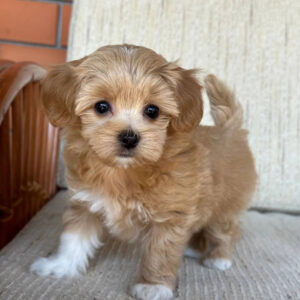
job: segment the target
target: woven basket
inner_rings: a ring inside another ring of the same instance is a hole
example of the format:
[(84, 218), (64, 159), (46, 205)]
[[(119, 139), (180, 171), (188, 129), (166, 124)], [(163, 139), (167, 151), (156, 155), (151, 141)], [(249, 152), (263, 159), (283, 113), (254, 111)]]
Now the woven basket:
[(59, 135), (58, 129), (52, 126), (40, 106), (39, 96), (40, 90), (40, 79), (45, 75), (46, 69), (32, 63), (15, 63), (8, 61), (0, 60), (0, 248), (10, 241), (15, 235), (47, 201), (56, 191), (56, 181), (55, 177), (58, 153)]

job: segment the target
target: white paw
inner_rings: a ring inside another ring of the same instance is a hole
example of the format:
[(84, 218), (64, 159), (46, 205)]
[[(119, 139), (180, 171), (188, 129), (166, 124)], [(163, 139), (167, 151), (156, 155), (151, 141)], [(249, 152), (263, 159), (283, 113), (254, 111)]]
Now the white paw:
[(201, 252), (193, 249), (191, 248), (186, 248), (185, 253), (184, 251), (184, 256), (187, 256), (193, 258), (200, 259), (202, 256)]
[(89, 257), (93, 257), (96, 249), (102, 245), (97, 236), (92, 236), (88, 239), (83, 239), (80, 235), (76, 234), (66, 233), (62, 233), (60, 243), (57, 253), (49, 257), (45, 258), (40, 258), (35, 261), (31, 266), (31, 271), (41, 276), (52, 276), (57, 278), (64, 277), (75, 277), (81, 274), (86, 272)]
[(79, 267), (78, 265), (66, 260), (67, 259), (63, 259), (60, 257), (55, 255), (47, 258), (40, 258), (38, 259), (31, 265), (30, 270), (40, 276), (51, 276), (56, 278), (67, 277), (75, 277), (80, 275), (80, 274), (85, 272), (85, 266), (83, 266)]
[(142, 300), (168, 300), (173, 298), (173, 294), (172, 290), (168, 287), (163, 285), (157, 284), (158, 285), (145, 284), (141, 284), (141, 283), (133, 286), (131, 290), (131, 295), (137, 299)]
[(213, 269), (222, 270), (222, 271), (226, 270), (230, 268), (232, 264), (231, 260), (223, 258), (218, 258), (214, 259), (208, 258), (203, 261), (203, 265), (209, 268)]

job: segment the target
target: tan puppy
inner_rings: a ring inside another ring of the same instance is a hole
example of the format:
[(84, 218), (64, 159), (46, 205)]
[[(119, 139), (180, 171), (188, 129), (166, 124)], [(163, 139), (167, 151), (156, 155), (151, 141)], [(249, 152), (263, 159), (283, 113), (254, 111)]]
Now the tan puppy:
[(47, 258), (40, 258), (32, 266), (32, 270), (41, 275), (64, 276), (75, 276), (86, 270), (89, 258), (93, 257), (96, 249), (101, 246), (107, 233), (119, 239), (140, 242), (143, 250), (140, 280), (131, 290), (131, 294), (138, 299), (172, 299), (176, 275), (182, 256), (188, 244), (192, 249), (187, 249), (187, 254), (200, 257), (201, 252), (203, 265), (223, 270), (231, 267), (231, 253), (239, 235), (238, 219), (242, 211), (246, 209), (255, 186), (256, 176), (253, 159), (247, 143), (247, 132), (242, 127), (242, 110), (227, 87), (212, 75), (206, 77), (205, 84), (216, 126), (199, 126), (202, 115), (201, 87), (196, 78), (194, 70), (186, 70), (173, 63), (169, 63), (161, 56), (146, 48), (129, 45), (103, 47), (82, 59), (54, 67), (43, 82), (42, 95), (44, 107), (52, 123), (64, 128), (65, 145), (64, 156), (67, 169), (67, 179), (72, 195), (69, 207), (64, 215), (64, 229), (57, 253)]

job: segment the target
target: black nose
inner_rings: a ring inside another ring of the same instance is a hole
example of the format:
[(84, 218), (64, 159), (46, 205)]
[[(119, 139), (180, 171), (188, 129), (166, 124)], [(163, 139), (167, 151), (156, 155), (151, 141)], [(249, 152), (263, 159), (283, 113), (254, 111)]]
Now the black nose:
[(121, 132), (120, 132), (118, 136), (118, 139), (122, 146), (127, 149), (132, 149), (136, 147), (140, 139), (139, 135), (133, 131), (131, 130), (125, 130)]

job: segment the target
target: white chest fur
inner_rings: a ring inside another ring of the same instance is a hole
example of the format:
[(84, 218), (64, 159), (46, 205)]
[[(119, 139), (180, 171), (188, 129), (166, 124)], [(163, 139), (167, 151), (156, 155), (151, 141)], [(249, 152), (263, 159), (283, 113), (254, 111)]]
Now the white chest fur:
[(109, 198), (99, 193), (94, 193), (87, 190), (73, 190), (73, 194), (70, 201), (81, 201), (87, 206), (91, 213), (97, 214), (103, 218), (103, 223), (111, 234), (127, 240), (135, 240), (139, 235), (142, 230), (149, 221), (149, 213), (145, 207), (139, 201), (131, 199), (115, 199)]

